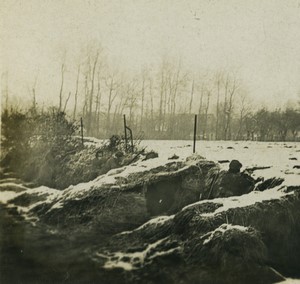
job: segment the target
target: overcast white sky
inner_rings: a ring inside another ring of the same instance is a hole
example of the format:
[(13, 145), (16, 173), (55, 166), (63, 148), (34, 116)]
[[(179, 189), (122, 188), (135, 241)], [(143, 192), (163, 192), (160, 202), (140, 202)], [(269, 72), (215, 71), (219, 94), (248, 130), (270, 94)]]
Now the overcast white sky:
[[(32, 85), (38, 73), (38, 95), (44, 99), (50, 100), (58, 92), (60, 85), (59, 79), (63, 50), (67, 52), (70, 67), (84, 45), (89, 42), (101, 43), (109, 58), (124, 68), (139, 70), (142, 65), (158, 65), (164, 54), (170, 54), (176, 58), (180, 58), (186, 69), (193, 71), (208, 68), (214, 70), (222, 69), (234, 71), (242, 80), (253, 98), (277, 106), (290, 99), (294, 100), (299, 97), (300, 85), (300, 0), (171, 0), (110, 0), (104, 1), (85, 0), (1, 0), (0, 4), (1, 68), (2, 74), (8, 70), (9, 90), (17, 96), (28, 96), (28, 87)], [(5, 83), (2, 79), (2, 88)]]

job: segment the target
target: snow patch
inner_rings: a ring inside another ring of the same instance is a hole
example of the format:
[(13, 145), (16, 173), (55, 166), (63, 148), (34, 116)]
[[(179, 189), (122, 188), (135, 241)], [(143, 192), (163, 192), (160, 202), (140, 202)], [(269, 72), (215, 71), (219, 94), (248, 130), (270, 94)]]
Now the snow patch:
[(168, 216), (160, 216), (152, 219), (142, 225), (133, 231), (141, 230), (151, 225), (159, 225), (163, 224), (167, 221), (173, 219), (175, 215), (172, 215)]
[[(232, 208), (239, 208), (249, 206), (254, 204), (258, 202), (262, 202), (268, 200), (280, 199), (285, 196), (290, 195), (294, 193), (293, 191), (289, 192), (285, 192), (286, 187), (278, 186), (261, 192), (259, 191), (253, 191), (249, 193), (240, 196), (236, 196), (224, 198), (218, 198), (210, 200), (208, 201), (215, 203), (224, 205), (218, 208), (213, 212), (200, 214), (206, 217), (211, 217), (217, 214), (219, 214)], [(209, 202), (206, 200), (201, 200), (201, 201), (191, 204), (183, 208), (182, 210), (185, 210), (196, 205), (200, 205)]]
[(297, 279), (287, 278), (283, 281), (279, 282), (276, 283), (279, 284), (300, 284), (300, 279)]
[(217, 228), (213, 231), (208, 233), (209, 234), (206, 234), (201, 238), (205, 238), (209, 235), (209, 238), (205, 239), (203, 243), (203, 245), (205, 245), (207, 244), (214, 238), (215, 234), (219, 232), (219, 233), (223, 234), (228, 230), (236, 229), (237, 230), (245, 232), (249, 228), (242, 226), (238, 225), (226, 224), (222, 224), (221, 226)]
[[(137, 264), (141, 264), (142, 266), (145, 262), (145, 260), (151, 250), (155, 249), (156, 247), (165, 241), (166, 241), (167, 237), (148, 245), (143, 251), (139, 252), (130, 253), (118, 252), (113, 253), (110, 255), (105, 255), (97, 252), (97, 256), (108, 259), (105, 263), (103, 267), (104, 268), (106, 269), (121, 268), (128, 271), (133, 270), (139, 268), (135, 265)], [(149, 259), (152, 259), (158, 255), (172, 253), (175, 249), (179, 249), (178, 248), (174, 248), (167, 251), (161, 252), (161, 251), (156, 253), (149, 257)], [(127, 260), (129, 261), (124, 261)]]
[(137, 228), (131, 231), (125, 231), (118, 234), (120, 235), (129, 234), (133, 232), (141, 230), (149, 226), (154, 225), (156, 225), (155, 226), (164, 224), (167, 221), (173, 219), (175, 215), (172, 215), (168, 216), (161, 216), (154, 218), (151, 219)]
[(8, 181), (10, 182), (4, 182), (0, 184), (0, 189), (10, 189), (10, 191), (24, 191), (28, 188), (20, 184), (12, 182), (13, 181)]
[(1, 191), (0, 194), (0, 202), (4, 204), (22, 194), (24, 192), (18, 193), (17, 193), (13, 191)]

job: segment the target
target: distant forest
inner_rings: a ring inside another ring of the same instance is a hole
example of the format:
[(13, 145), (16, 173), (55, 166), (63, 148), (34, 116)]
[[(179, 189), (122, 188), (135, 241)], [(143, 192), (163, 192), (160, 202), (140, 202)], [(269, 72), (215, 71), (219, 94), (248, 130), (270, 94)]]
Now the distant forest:
[(226, 71), (214, 72), (206, 71), (195, 74), (184, 70), (179, 61), (164, 59), (157, 68), (146, 68), (137, 74), (133, 74), (111, 68), (102, 49), (90, 48), (84, 54), (74, 70), (64, 61), (61, 65), (60, 73), (59, 92), (52, 95), (57, 98), (57, 104), (51, 108), (47, 108), (36, 103), (37, 96), (43, 96), (36, 91), (37, 79), (30, 90), (32, 101), (27, 109), (19, 105), (10, 103), (8, 87), (4, 92), (2, 110), (6, 116), (17, 113), (31, 117), (41, 116), (46, 113), (65, 113), (70, 122), (79, 123), (82, 116), (84, 128), (84, 135), (100, 138), (108, 138), (115, 134), (123, 135), (123, 117), (125, 113), (128, 126), (132, 129), (134, 138), (145, 139), (193, 139), (194, 115), (198, 115), (197, 135), (200, 140), (247, 140), (270, 141), (300, 141), (300, 119), (299, 102), (293, 106), (272, 110), (255, 106), (255, 102), (244, 88), (243, 84), (236, 75)]

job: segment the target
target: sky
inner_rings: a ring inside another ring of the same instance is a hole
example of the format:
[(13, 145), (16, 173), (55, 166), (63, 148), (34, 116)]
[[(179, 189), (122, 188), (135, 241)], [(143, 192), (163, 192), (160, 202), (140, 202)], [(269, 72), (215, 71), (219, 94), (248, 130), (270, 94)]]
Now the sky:
[(158, 66), (165, 55), (181, 61), (184, 67), (192, 72), (203, 69), (216, 70), (227, 70), (238, 75), (253, 100), (272, 106), (280, 106), (287, 102), (299, 99), (300, 93), (300, 0), (154, 0), (25, 0), (0, 0), (0, 40), (1, 82), (2, 95), (7, 83), (10, 92), (17, 98), (30, 98), (30, 91), (37, 77), (37, 92), (38, 100), (51, 102), (59, 91), (60, 85), (60, 66), (65, 55), (69, 73), (76, 72), (75, 64), (84, 46), (89, 43), (100, 44), (112, 63), (126, 70), (140, 70), (145, 66)]

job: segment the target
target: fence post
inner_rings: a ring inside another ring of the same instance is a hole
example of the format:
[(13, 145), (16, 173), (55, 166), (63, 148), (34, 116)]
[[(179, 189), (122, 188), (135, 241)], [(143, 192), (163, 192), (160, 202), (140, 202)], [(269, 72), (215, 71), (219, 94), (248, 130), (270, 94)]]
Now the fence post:
[(81, 116), (80, 122), (81, 122), (80, 126), (81, 130), (81, 136), (82, 146), (84, 144), (83, 137), (83, 120)]
[(126, 127), (130, 134), (131, 148), (131, 152), (133, 153), (134, 152), (133, 137), (132, 131), (131, 128), (127, 127)]
[(124, 113), (123, 117), (124, 123), (124, 128), (125, 142), (125, 149), (127, 153), (127, 142), (128, 144), (127, 139), (127, 132), (126, 117)]
[(194, 129), (193, 144), (193, 153), (195, 153), (196, 149), (196, 142), (197, 128), (197, 115), (195, 115), (194, 122)]

